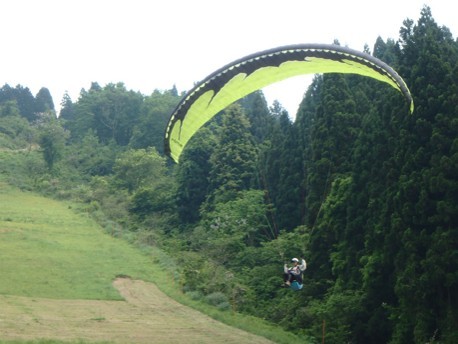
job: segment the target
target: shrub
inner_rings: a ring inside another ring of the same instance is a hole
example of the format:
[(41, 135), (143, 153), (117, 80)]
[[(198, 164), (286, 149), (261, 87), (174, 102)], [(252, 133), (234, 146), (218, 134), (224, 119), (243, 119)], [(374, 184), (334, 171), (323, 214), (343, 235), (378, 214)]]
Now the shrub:
[(221, 292), (215, 292), (208, 295), (206, 295), (205, 300), (208, 304), (215, 306), (217, 306), (223, 303), (228, 303), (228, 299), (226, 295)]
[(203, 296), (201, 292), (199, 291), (189, 291), (185, 293), (187, 294), (186, 295), (190, 297), (193, 300), (201, 300)]
[(223, 302), (219, 304), (218, 303), (217, 308), (222, 311), (226, 311), (231, 309), (231, 304), (228, 302)]

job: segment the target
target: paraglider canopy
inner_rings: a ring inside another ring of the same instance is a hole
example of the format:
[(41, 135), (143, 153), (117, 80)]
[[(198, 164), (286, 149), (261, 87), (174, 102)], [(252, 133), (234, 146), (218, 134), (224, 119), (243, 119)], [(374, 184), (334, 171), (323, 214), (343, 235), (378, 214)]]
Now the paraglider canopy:
[(337, 45), (319, 44), (301, 44), (280, 47), (260, 52), (244, 57), (225, 66), (211, 74), (187, 93), (172, 113), (165, 134), (165, 153), (178, 163), (182, 151), (189, 140), (195, 132), (216, 114), (232, 103), (253, 92), (271, 84), (296, 76), (304, 74), (329, 73), (351, 73), (366, 76), (388, 84), (402, 93), (409, 104), (411, 114), (414, 108), (413, 99), (407, 86), (400, 76), (389, 66), (380, 60), (368, 54)]

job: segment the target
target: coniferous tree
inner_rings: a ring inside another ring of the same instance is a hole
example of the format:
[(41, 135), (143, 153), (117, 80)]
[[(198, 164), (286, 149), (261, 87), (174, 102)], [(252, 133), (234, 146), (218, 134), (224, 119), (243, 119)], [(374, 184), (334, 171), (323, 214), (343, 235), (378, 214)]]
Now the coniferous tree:
[(42, 87), (37, 94), (35, 98), (35, 113), (40, 113), (48, 111), (53, 111), (55, 110), (54, 105), (54, 103), (51, 95), (48, 89), (44, 87)]
[(209, 205), (219, 202), (225, 202), (236, 199), (238, 191), (247, 190), (254, 186), (256, 181), (256, 167), (257, 153), (253, 138), (249, 130), (250, 124), (239, 105), (233, 104), (222, 116), (222, 124), (216, 133), (217, 137), (217, 142), (210, 159), (212, 166), (209, 177)]
[(278, 116), (276, 122), (271, 131), (269, 149), (263, 152), (261, 163), (262, 168), (260, 169), (263, 173), (262, 180), (265, 188), (269, 197), (268, 201), (274, 205), (274, 224), (278, 232), (282, 230), (286, 230), (290, 231), (301, 223), (303, 219), (302, 196), (302, 188), (303, 168), (301, 147), (299, 144), (298, 130), (292, 124), (288, 114), (285, 110), (282, 110)]
[[(280, 185), (284, 185), (282, 172), (286, 166), (290, 166), (290, 162), (286, 162), (287, 158), (283, 155), (286, 150), (284, 146), (289, 131), (292, 126), (286, 110), (282, 108), (279, 102), (275, 101), (271, 109), (272, 122), (267, 140), (260, 147), (258, 167), (260, 186), (265, 191), (266, 202), (274, 207), (271, 217), (271, 222), (276, 234), (278, 234), (282, 228), (292, 228), (295, 226), (289, 226), (285, 223), (294, 218), (297, 220), (297, 215), (295, 218), (285, 210), (285, 205), (286, 201), (278, 198), (287, 195), (291, 196), (291, 192), (283, 193)], [(296, 209), (297, 202), (294, 202), (293, 209)]]
[(35, 112), (35, 99), (31, 92), (29, 88), (18, 85), (14, 88), (10, 87), (7, 83), (0, 90), (0, 103), (4, 101), (11, 100), (15, 100), (20, 111), (21, 116), (25, 117), (29, 122), (34, 122), (37, 118)]
[(197, 132), (187, 145), (180, 158), (180, 162), (176, 168), (177, 192), (176, 198), (178, 214), (183, 224), (188, 224), (197, 222), (200, 218), (200, 208), (206, 199), (209, 188), (209, 176), (211, 168), (210, 158), (216, 143), (215, 136), (208, 127), (204, 127)]
[(408, 19), (401, 31), (401, 71), (407, 76), (416, 100), (415, 115), (400, 122), (401, 128), (398, 146), (395, 153), (398, 165), (398, 185), (394, 199), (394, 211), (392, 215), (392, 230), (396, 232), (401, 247), (395, 261), (397, 271), (394, 289), (399, 303), (392, 314), (402, 320), (395, 323), (393, 337), (395, 342), (425, 342), (433, 338), (448, 343), (456, 342), (458, 335), (455, 325), (458, 319), (457, 274), (458, 260), (453, 253), (458, 245), (457, 229), (458, 221), (456, 208), (458, 184), (456, 170), (456, 125), (458, 78), (458, 46), (447, 29), (438, 27), (433, 19), (429, 7), (424, 7), (417, 25)]
[(59, 118), (67, 121), (71, 121), (75, 119), (75, 112), (74, 105), (68, 92), (65, 92), (60, 105), (61, 105), (61, 109), (59, 114)]
[(267, 136), (270, 129), (272, 125), (272, 117), (270, 113), (268, 108), (267, 103), (262, 92), (258, 91), (251, 94), (243, 98), (239, 102), (244, 109), (246, 115), (250, 122), (250, 130), (255, 140), (258, 144), (263, 142)]

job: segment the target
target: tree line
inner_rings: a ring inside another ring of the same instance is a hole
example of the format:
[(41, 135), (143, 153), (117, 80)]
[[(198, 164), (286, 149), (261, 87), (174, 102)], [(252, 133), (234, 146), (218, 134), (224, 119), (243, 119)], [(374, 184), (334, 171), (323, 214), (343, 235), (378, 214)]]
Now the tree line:
[[(34, 97), (25, 88), (4, 86), (0, 91), (0, 143), (11, 148), (38, 143), (43, 159), (31, 155), (14, 166), (15, 175), (28, 175), (20, 180), (12, 178), (11, 167), (2, 167), (2, 173), (10, 172), (10, 181), (57, 197), (76, 199), (114, 235), (128, 233), (144, 244), (158, 245), (176, 259), (180, 267), (178, 275), (172, 276), (190, 297), (213, 303), (216, 307), (258, 316), (303, 336), (311, 342), (321, 342), (325, 323), (326, 343), (453, 343), (458, 341), (458, 201), (458, 120), (458, 43), (447, 28), (438, 26), (426, 6), (416, 23), (412, 20), (404, 21), (398, 41), (376, 39), (372, 54), (396, 68), (408, 83), (417, 108), (412, 116), (395, 90), (367, 78), (349, 75), (317, 75), (307, 90), (294, 121), (277, 101), (269, 108), (261, 91), (255, 92), (225, 110), (194, 136), (176, 166), (163, 155), (163, 137), (168, 117), (183, 95), (174, 88), (146, 96), (126, 89), (122, 83), (101, 86), (95, 83), (75, 101), (64, 95), (60, 115), (56, 117), (50, 93), (45, 88)], [(283, 262), (302, 255), (308, 262), (303, 290), (295, 292), (280, 287)]]

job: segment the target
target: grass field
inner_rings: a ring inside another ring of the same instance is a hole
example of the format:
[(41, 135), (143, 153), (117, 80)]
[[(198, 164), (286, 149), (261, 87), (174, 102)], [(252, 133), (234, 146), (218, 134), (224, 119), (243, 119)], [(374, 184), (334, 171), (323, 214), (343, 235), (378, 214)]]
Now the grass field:
[[(0, 181), (0, 343), (23, 343), (44, 344), (67, 343), (268, 343), (284, 343), (299, 342), (297, 337), (259, 319), (217, 310), (189, 299), (181, 293), (166, 270), (168, 261), (158, 249), (141, 250), (121, 239), (114, 238), (104, 232), (94, 221), (84, 214), (75, 214), (73, 204), (49, 199), (27, 192), (22, 192)], [(120, 276), (129, 276), (129, 278), (116, 278)]]
[(4, 184), (0, 184), (0, 257), (1, 267), (0, 294), (68, 299), (94, 299), (107, 300), (120, 299), (119, 295), (112, 285), (113, 279), (118, 275), (127, 275), (133, 278), (151, 281), (154, 274), (151, 258), (144, 255), (124, 241), (109, 236), (103, 233), (91, 219), (75, 213), (69, 209), (71, 205), (12, 189)]

